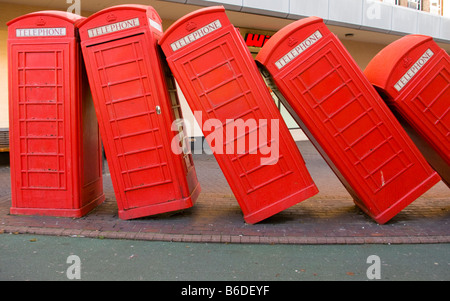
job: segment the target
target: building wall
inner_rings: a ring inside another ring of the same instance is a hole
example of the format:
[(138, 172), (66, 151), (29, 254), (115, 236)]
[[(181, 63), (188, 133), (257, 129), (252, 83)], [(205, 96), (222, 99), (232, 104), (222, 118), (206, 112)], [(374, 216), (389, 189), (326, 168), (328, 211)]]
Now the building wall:
[(32, 12), (41, 9), (36, 7), (28, 6), (21, 6), (10, 4), (0, 3), (0, 11), (2, 12), (0, 15), (0, 128), (9, 128), (8, 113), (8, 70), (7, 47), (7, 28), (6, 23), (11, 20), (15, 18), (24, 14)]
[(422, 5), (423, 6), (422, 9), (423, 11), (430, 12), (430, 0), (423, 0)]
[[(7, 70), (8, 66), (7, 55), (7, 28), (5, 24), (6, 20), (4, 19), (6, 14), (2, 13), (0, 16), (0, 128), (9, 128), (8, 119), (8, 74)], [(3, 5), (4, 4), (0, 4), (0, 11), (5, 12)]]

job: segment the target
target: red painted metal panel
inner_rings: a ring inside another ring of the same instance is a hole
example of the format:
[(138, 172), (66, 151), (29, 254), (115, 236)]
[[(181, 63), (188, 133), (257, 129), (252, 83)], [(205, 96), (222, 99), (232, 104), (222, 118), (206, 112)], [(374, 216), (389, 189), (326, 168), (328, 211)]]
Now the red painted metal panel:
[(110, 169), (119, 210), (119, 218), (130, 219), (189, 208), (193, 206), (200, 192), (200, 188), (191, 154), (172, 152), (171, 142), (181, 137), (183, 133), (171, 131), (176, 115), (182, 118), (177, 95), (173, 90), (169, 91), (168, 85), (174, 85), (171, 74), (164, 71), (164, 62), (161, 58), (157, 43), (162, 33), (161, 20), (156, 11), (151, 6), (131, 5), (120, 5), (103, 10), (93, 15), (78, 25), (89, 78), (106, 154)]
[[(240, 205), (247, 223), (257, 223), (316, 194), (317, 189), (305, 166), (303, 159), (268, 90), (241, 36), (228, 19), (223, 7), (212, 7), (195, 11), (179, 20), (167, 30), (160, 42), (170, 67), (200, 125), (207, 140), (212, 147), (217, 161)], [(266, 138), (252, 144), (252, 137)], [(239, 129), (238, 123), (248, 126)], [(242, 149), (238, 150), (240, 142)]]
[(102, 177), (102, 161), (100, 137), (85, 73), (74, 24), (84, 18), (78, 16), (54, 11), (43, 11), (22, 16), (8, 23), (9, 36), (8, 41), (9, 63), (9, 95), (11, 148), (12, 214), (47, 215), (73, 217), (81, 217), (104, 201)]
[(375, 87), (386, 102), (399, 117), (408, 132), (433, 168), (439, 173), (445, 183), (450, 187), (450, 56), (435, 43), (431, 37), (419, 35), (408, 35), (387, 46), (370, 62), (365, 71), (365, 75)]
[(438, 182), (440, 178), (430, 167), (351, 57), (335, 35), (330, 32), (320, 18), (312, 17), (295, 22), (281, 30), (267, 42), (256, 59), (261, 65), (273, 90), (280, 98), (351, 194), (359, 207), (380, 224), (387, 222), (404, 208)]

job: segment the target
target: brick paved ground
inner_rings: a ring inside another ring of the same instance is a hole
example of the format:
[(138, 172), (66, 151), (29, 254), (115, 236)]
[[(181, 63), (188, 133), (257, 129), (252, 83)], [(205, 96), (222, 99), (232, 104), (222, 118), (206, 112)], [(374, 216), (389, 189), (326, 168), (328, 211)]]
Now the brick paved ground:
[(386, 225), (379, 225), (360, 211), (354, 204), (350, 196), (309, 142), (300, 142), (299, 146), (312, 175), (320, 191), (318, 195), (294, 206), (256, 225), (249, 225), (244, 222), (241, 210), (230, 189), (213, 156), (201, 155), (194, 155), (195, 164), (203, 191), (194, 207), (183, 211), (129, 221), (120, 220), (117, 215), (117, 207), (110, 177), (106, 170), (104, 181), (106, 200), (103, 204), (81, 219), (29, 216), (9, 216), (9, 208), (11, 204), (9, 166), (0, 167), (0, 233), (26, 233), (33, 234), (96, 237), (116, 239), (129, 239), (195, 242), (294, 244), (342, 244), (387, 243), (395, 244), (408, 243), (450, 243), (450, 190), (441, 182), (401, 212)]

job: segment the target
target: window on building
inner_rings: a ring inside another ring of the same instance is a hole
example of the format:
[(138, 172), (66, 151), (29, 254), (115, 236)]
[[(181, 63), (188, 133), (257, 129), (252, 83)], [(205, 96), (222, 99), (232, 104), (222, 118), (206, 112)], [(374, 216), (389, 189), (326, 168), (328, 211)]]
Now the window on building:
[(397, 5), (407, 7), (412, 9), (425, 11), (433, 14), (445, 16), (449, 16), (450, 6), (450, 0), (426, 0), (428, 1), (420, 0), (380, 0), (385, 3), (393, 5)]
[(397, 0), (383, 0), (384, 3), (392, 4), (393, 5), (398, 5), (400, 4), (399, 2), (401, 1)]
[(418, 10), (422, 10), (422, 0), (408, 0), (408, 2), (407, 7)]
[(442, 0), (430, 0), (430, 13), (440, 15), (442, 15)]

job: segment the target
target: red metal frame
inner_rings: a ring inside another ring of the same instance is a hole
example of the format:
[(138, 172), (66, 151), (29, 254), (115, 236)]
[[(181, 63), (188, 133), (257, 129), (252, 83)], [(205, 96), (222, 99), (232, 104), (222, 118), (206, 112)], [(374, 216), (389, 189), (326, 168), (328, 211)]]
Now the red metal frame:
[(177, 94), (168, 90), (168, 85), (175, 86), (170, 73), (164, 72), (165, 61), (161, 57), (157, 43), (162, 33), (161, 19), (153, 7), (141, 5), (119, 5), (102, 10), (79, 24), (81, 43), (100, 127), (118, 205), (120, 219), (130, 219), (185, 209), (193, 206), (201, 190), (190, 153), (175, 154), (171, 149), (171, 142), (183, 133), (172, 131), (171, 126), (177, 115), (181, 116)]
[(75, 24), (84, 18), (73, 14), (54, 11), (43, 11), (22, 16), (8, 22), (9, 84), (9, 92), (12, 198), (11, 214), (40, 215), (71, 217), (82, 217), (104, 201), (102, 174), (102, 158), (100, 137), (84, 69)]
[(385, 47), (368, 65), (365, 70), (365, 74), (389, 106), (397, 115), (418, 147), (431, 165), (440, 175), (445, 183), (450, 187), (450, 56), (435, 43), (431, 37), (420, 35), (408, 35)]
[(285, 105), (353, 197), (356, 204), (365, 212), (380, 224), (386, 223), (404, 208), (438, 182), (440, 178), (429, 166), (388, 108), (381, 99), (337, 37), (331, 33), (320, 18), (310, 17), (293, 23), (285, 27), (272, 37), (262, 49), (256, 59), (260, 64), (273, 90)]
[[(176, 22), (168, 29), (160, 41), (170, 67), (193, 112), (202, 112), (203, 119), (197, 118), (207, 140), (211, 144), (218, 142), (210, 137), (221, 132), (225, 133), (232, 127), (233, 121), (240, 119), (246, 122), (253, 120), (256, 124), (234, 139), (225, 137), (219, 147), (223, 147), (223, 154), (216, 151), (214, 155), (232, 190), (244, 214), (245, 221), (250, 224), (259, 222), (316, 194), (318, 190), (308, 172), (302, 157), (268, 90), (242, 37), (236, 28), (228, 20), (223, 7), (211, 7), (196, 11), (187, 15)], [(268, 144), (261, 143), (251, 151), (248, 142), (252, 133), (272, 133), (272, 120), (279, 121), (279, 128), (273, 128), (280, 137), (276, 141), (272, 135)], [(279, 157), (268, 164), (263, 164), (261, 160), (265, 158), (264, 151), (270, 146), (279, 148)], [(238, 154), (236, 145), (241, 138), (247, 141), (245, 151)], [(217, 128), (206, 126), (208, 120), (219, 120)], [(234, 145), (234, 152), (225, 152), (230, 145)], [(267, 127), (262, 125), (265, 119)]]

